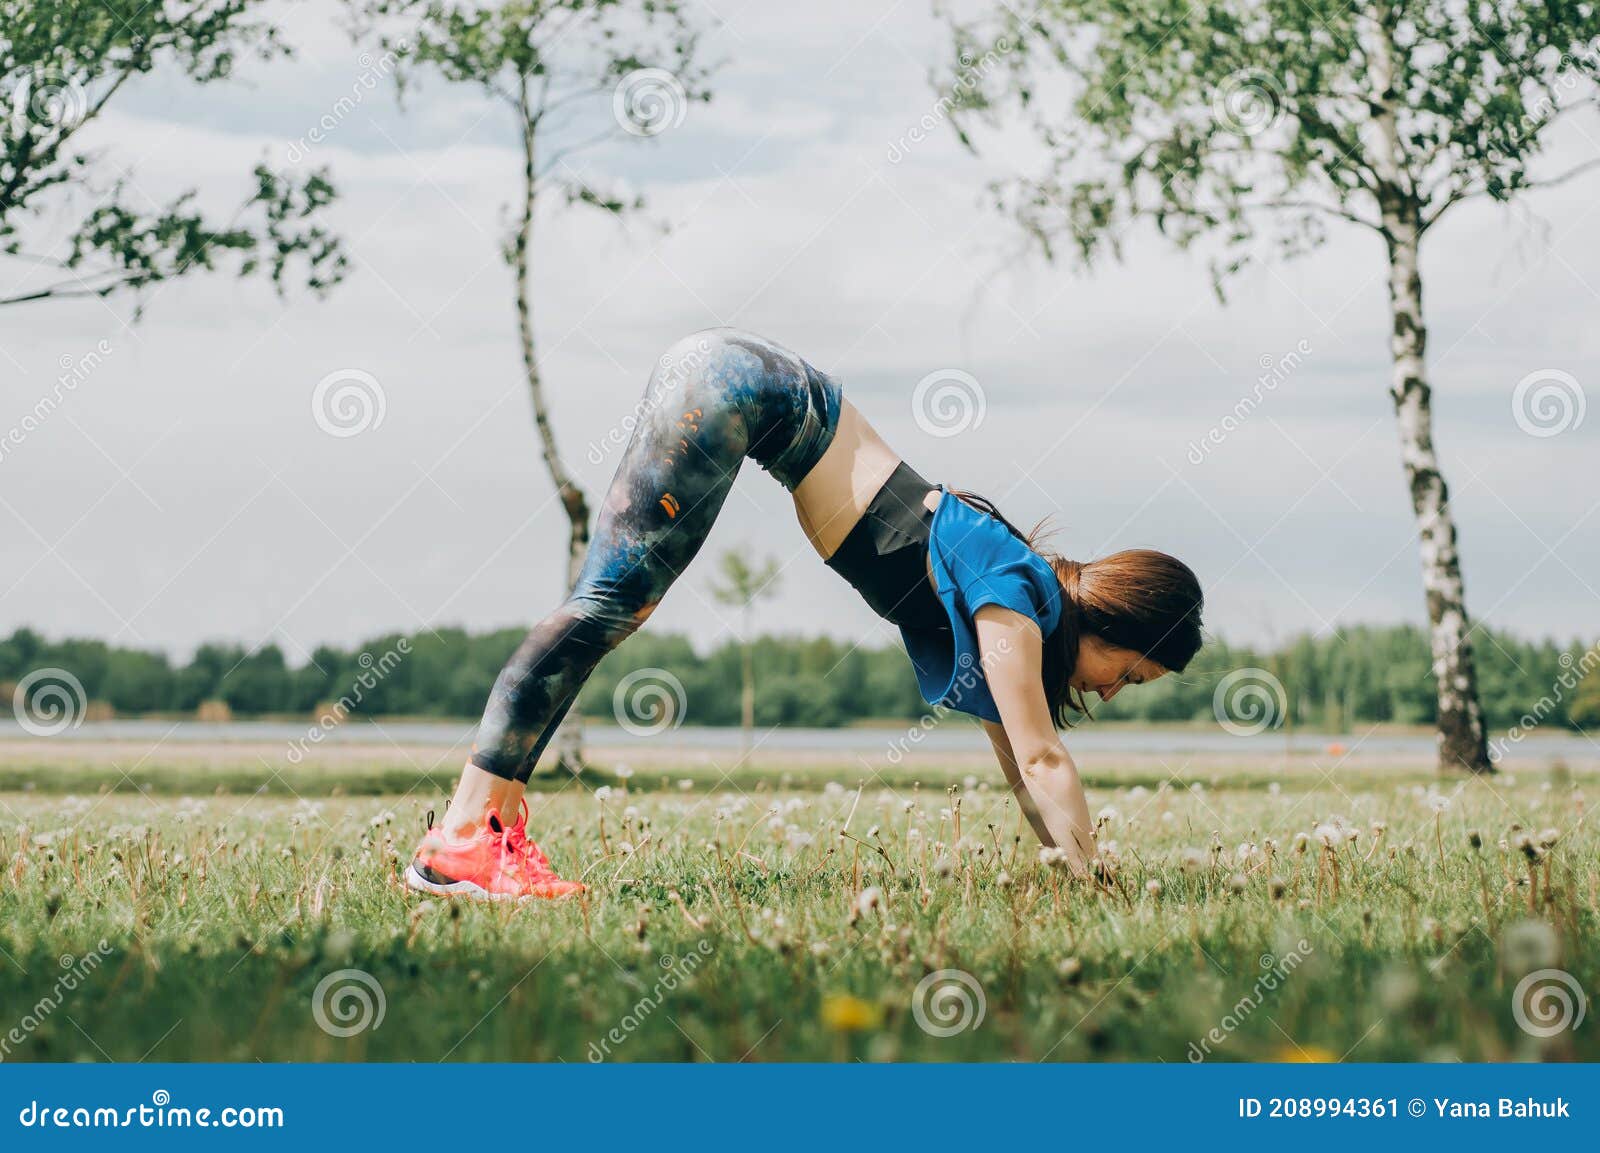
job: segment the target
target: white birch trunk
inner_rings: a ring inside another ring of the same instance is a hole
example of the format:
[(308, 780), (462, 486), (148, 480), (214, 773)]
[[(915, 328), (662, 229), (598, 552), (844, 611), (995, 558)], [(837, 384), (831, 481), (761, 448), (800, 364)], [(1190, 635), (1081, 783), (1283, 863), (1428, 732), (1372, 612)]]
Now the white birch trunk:
[(1421, 212), (1399, 122), (1400, 100), (1396, 92), (1397, 16), (1392, 6), (1378, 6), (1368, 54), (1377, 106), (1373, 137), (1374, 168), (1380, 183), (1379, 204), (1388, 251), (1392, 365), (1391, 392), (1399, 426), (1402, 461), (1417, 525), (1437, 698), (1437, 743), (1440, 770), (1494, 771), (1488, 753), (1452, 512), (1433, 443), (1431, 393), (1426, 377), (1426, 342), (1420, 269)]
[(1437, 684), (1439, 767), (1476, 772), (1493, 771), (1489, 761), (1453, 517), (1448, 490), (1440, 472), (1432, 435), (1431, 389), (1426, 381), (1425, 344), (1418, 252), (1419, 235), (1414, 218), (1390, 221), (1390, 295), (1393, 321), (1391, 393), (1399, 425), (1402, 461), (1416, 519), (1431, 640), (1432, 665)]
[[(532, 312), (530, 269), (537, 181), (535, 144), (537, 124), (529, 113), (527, 84), (524, 80), (521, 105), (524, 160), (523, 204), (512, 248), (516, 285), (516, 305), (522, 356), (544, 461), (569, 522), (567, 589), (574, 588), (586, 558), (589, 540), (589, 510), (585, 494), (568, 472), (559, 455), (549, 414), (548, 404), (537, 362)], [(575, 703), (561, 724), (554, 741), (559, 766), (578, 774), (584, 767), (583, 726)]]

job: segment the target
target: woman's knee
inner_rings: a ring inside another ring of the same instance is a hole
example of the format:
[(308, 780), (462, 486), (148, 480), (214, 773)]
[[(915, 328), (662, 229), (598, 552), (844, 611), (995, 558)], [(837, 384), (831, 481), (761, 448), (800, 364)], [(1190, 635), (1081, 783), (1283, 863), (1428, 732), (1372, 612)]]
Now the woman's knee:
[(803, 379), (803, 363), (797, 355), (777, 343), (745, 330), (731, 327), (715, 327), (694, 332), (676, 342), (659, 357), (656, 377), (668, 383), (699, 381), (746, 382), (762, 375), (773, 381), (786, 378)]
[(658, 385), (666, 388), (686, 390), (692, 383), (726, 376), (729, 370), (735, 367), (739, 358), (748, 357), (748, 352), (739, 347), (738, 339), (745, 335), (735, 329), (723, 327), (704, 329), (690, 334), (678, 340), (659, 357), (654, 377)]
[(603, 591), (580, 586), (571, 593), (557, 611), (570, 635), (585, 646), (610, 651), (638, 630), (653, 611), (657, 602), (634, 595), (626, 595), (619, 590)]

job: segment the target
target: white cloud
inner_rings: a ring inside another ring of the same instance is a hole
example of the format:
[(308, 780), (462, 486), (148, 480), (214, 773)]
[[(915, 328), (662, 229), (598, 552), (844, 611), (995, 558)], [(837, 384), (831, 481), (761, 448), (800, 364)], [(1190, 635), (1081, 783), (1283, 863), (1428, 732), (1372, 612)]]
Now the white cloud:
[[(729, 12), (712, 45), (726, 60), (719, 99), (658, 140), (596, 154), (579, 171), (624, 175), (646, 192), (670, 236), (578, 211), (549, 212), (540, 222), (536, 314), (559, 437), (597, 502), (613, 461), (591, 467), (583, 452), (633, 404), (659, 351), (688, 330), (726, 321), (772, 335), (844, 379), (857, 404), (924, 475), (993, 495), (1018, 522), (1056, 512), (1068, 554), (1152, 544), (1185, 557), (1209, 583), (1212, 628), (1238, 638), (1344, 621), (1419, 619), (1422, 599), (1388, 401), (1382, 255), (1375, 240), (1346, 233), (1313, 258), (1246, 274), (1219, 306), (1200, 260), (1136, 234), (1125, 262), (1086, 275), (1015, 259), (1016, 233), (982, 204), (990, 167), (938, 136), (891, 166), (884, 145), (931, 106), (925, 57), (937, 34), (924, 12), (840, 4), (796, 26), (789, 11), (752, 4)], [(332, 166), (344, 197), (331, 218), (350, 241), (358, 270), (329, 300), (278, 300), (260, 285), (196, 278), (159, 290), (141, 327), (125, 327), (131, 300), (9, 309), (0, 403), (20, 416), (54, 380), (59, 358), (107, 338), (116, 350), (45, 426), (0, 464), (8, 560), (1, 630), (22, 624), (183, 650), (206, 638), (283, 639), (292, 651), (420, 624), (528, 622), (559, 596), (565, 527), (538, 458), (516, 348), (509, 273), (496, 252), (518, 171), (494, 110), (434, 84), (405, 116), (380, 92), (342, 122), (310, 160)], [(1440, 446), (1459, 516), (1471, 604), (1498, 626), (1564, 635), (1592, 626), (1600, 547), (1588, 513), (1598, 417), (1560, 439), (1524, 437), (1510, 419), (1510, 392), (1525, 373), (1553, 365), (1577, 375), (1600, 406), (1592, 183), (1538, 196), (1546, 237), (1506, 213), (1474, 206), (1431, 239), (1425, 263)], [(106, 139), (155, 199), (195, 184), (226, 205), (260, 156), (276, 158), (357, 74), (354, 49), (324, 29), (304, 63), (251, 69), (249, 94), (229, 89), (204, 103), (144, 100), (105, 124)], [(781, 598), (762, 610), (767, 627), (892, 637), (810, 554), (781, 489), (750, 467), (707, 549), (743, 544), (795, 561)], [(915, 382), (941, 366), (973, 372), (990, 395), (982, 428), (944, 441), (917, 430), (908, 403)], [(386, 391), (385, 423), (354, 439), (328, 437), (309, 412), (316, 382), (339, 368), (372, 373)], [(1262, 356), (1279, 357), (1305, 339), (1313, 353), (1202, 465), (1184, 455), (1254, 384)], [(652, 623), (714, 636), (723, 627), (692, 571)]]

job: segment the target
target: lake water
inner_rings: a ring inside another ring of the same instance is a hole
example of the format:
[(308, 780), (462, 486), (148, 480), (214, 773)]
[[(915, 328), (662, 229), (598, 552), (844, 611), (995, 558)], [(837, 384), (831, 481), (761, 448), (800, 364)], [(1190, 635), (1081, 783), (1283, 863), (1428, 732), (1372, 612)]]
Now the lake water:
[[(1063, 736), (1073, 751), (1155, 755), (1220, 754), (1245, 758), (1282, 755), (1287, 747), (1300, 754), (1324, 754), (1335, 744), (1358, 750), (1363, 759), (1384, 757), (1429, 758), (1435, 744), (1431, 733), (1399, 731), (1346, 734), (1296, 732), (1289, 743), (1280, 731), (1240, 737), (1219, 729), (1111, 727), (1088, 724)], [(224, 723), (135, 719), (83, 723), (48, 739), (55, 741), (119, 741), (177, 743), (291, 742), (306, 737), (310, 723), (241, 721)], [(910, 729), (884, 727), (828, 729), (786, 728), (756, 731), (761, 749), (773, 752), (873, 755), (893, 743), (907, 748)], [(475, 726), (468, 722), (376, 722), (351, 720), (327, 733), (321, 744), (452, 747), (469, 743)], [(635, 736), (612, 726), (589, 725), (585, 739), (594, 749), (712, 751), (738, 749), (741, 738), (738, 729), (683, 727), (648, 736)], [(1600, 742), (1577, 732), (1531, 733), (1509, 751), (1516, 759), (1565, 760), (1576, 763), (1600, 760)], [(977, 726), (951, 722), (921, 731), (912, 744), (919, 753), (973, 753), (987, 749), (987, 740)], [(10, 719), (0, 723), (0, 742), (38, 740)]]

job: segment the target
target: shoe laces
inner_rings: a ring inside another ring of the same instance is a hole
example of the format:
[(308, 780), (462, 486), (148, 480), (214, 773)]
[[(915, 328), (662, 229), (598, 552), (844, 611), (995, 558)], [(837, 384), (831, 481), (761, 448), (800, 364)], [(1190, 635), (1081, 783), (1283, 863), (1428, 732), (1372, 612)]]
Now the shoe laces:
[(536, 873), (547, 873), (552, 871), (548, 859), (540, 847), (526, 835), (528, 808), (525, 800), (519, 805), (519, 816), (514, 824), (502, 828), (502, 843), (505, 850)]

